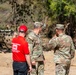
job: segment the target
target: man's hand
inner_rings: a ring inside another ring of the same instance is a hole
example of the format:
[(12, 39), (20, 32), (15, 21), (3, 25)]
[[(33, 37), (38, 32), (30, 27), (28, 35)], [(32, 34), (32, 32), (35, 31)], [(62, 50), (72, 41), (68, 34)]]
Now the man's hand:
[(29, 71), (27, 72), (31, 72), (32, 70), (32, 66), (31, 62), (30, 55), (26, 55), (26, 57), (27, 63), (29, 67)]
[(36, 61), (32, 61), (32, 65), (36, 65)]
[(29, 66), (29, 71), (27, 72), (31, 72), (32, 70), (32, 66)]

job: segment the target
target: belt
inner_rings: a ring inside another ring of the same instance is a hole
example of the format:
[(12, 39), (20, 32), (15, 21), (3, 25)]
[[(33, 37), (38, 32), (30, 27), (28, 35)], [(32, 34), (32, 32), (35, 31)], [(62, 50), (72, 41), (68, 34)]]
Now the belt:
[(12, 61), (14, 62), (25, 63), (27, 62), (25, 61)]

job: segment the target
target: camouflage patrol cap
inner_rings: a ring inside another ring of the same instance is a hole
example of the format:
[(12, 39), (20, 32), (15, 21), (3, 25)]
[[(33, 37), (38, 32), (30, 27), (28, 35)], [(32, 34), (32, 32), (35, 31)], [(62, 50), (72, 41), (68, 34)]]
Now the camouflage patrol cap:
[(35, 22), (34, 25), (36, 27), (42, 27), (43, 25), (43, 23), (41, 22)]
[(56, 29), (64, 29), (64, 25), (62, 24), (56, 24)]
[(44, 29), (46, 28), (46, 24), (41, 22), (35, 22), (34, 25), (35, 28), (42, 27), (40, 28)]

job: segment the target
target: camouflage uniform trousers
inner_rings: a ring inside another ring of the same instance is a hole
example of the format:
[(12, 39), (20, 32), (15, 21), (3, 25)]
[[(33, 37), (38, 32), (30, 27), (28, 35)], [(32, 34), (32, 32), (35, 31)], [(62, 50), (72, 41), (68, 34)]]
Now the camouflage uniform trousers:
[(66, 64), (57, 63), (56, 65), (56, 69), (55, 74), (58, 75), (69, 75), (70, 63), (65, 65)]
[(32, 69), (33, 68), (31, 73), (29, 74), (32, 75), (44, 75), (44, 62), (42, 61), (39, 62), (38, 61), (36, 65), (32, 65)]

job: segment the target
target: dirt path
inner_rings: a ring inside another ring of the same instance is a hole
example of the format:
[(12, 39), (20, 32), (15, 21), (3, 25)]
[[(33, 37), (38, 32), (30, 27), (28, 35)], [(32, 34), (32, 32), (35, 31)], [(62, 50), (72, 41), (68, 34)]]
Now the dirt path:
[[(12, 68), (12, 62), (11, 55), (12, 57), (11, 53), (0, 53), (0, 75), (13, 75)], [(53, 60), (53, 52), (51, 51), (47, 51), (49, 52), (44, 52), (45, 58), (46, 58), (45, 65), (45, 72), (44, 70), (45, 74), (43, 75), (55, 75), (55, 68)], [(76, 55), (75, 57), (72, 61), (70, 71), (70, 75), (76, 75)]]

